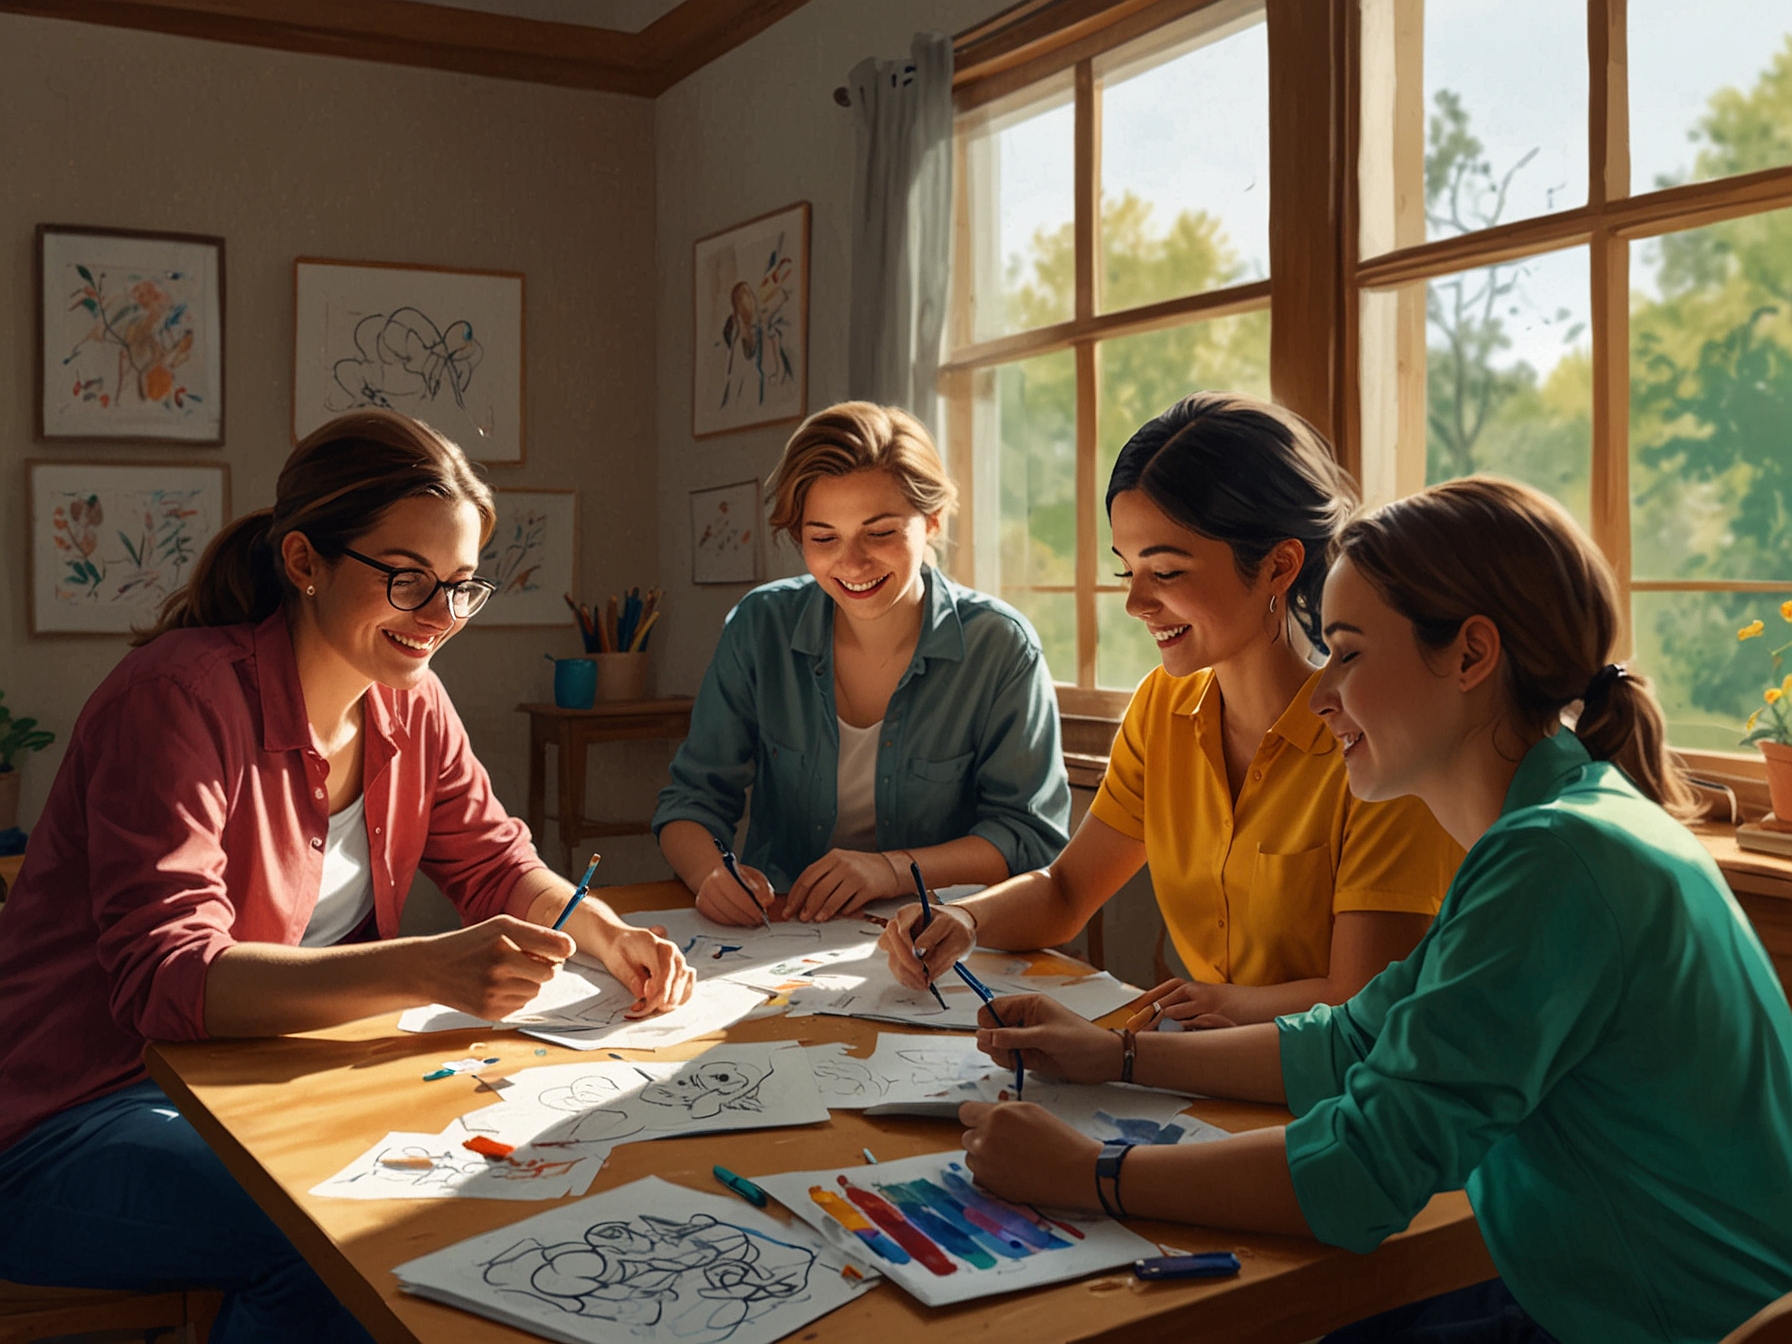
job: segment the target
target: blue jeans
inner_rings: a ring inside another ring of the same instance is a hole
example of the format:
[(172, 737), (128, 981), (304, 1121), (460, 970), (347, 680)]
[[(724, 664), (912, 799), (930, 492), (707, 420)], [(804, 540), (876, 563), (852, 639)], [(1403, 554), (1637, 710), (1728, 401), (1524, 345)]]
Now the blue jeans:
[(1557, 1344), (1554, 1338), (1526, 1313), (1500, 1279), (1496, 1278), (1459, 1290), (1416, 1302), (1355, 1323), (1325, 1336), (1320, 1344)]
[(371, 1339), (155, 1084), (147, 1080), (52, 1116), (0, 1154), (0, 1277), (28, 1285), (153, 1291), (197, 1287), (223, 1290), (223, 1308), (211, 1334), (213, 1344), (367, 1342)]

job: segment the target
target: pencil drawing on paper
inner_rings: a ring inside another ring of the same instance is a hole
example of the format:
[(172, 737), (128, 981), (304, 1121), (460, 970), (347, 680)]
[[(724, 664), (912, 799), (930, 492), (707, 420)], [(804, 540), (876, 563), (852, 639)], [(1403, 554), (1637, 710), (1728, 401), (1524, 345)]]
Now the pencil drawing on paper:
[(703, 489), (690, 492), (693, 583), (750, 582), (757, 578), (759, 545), (756, 539), (760, 517), (760, 485), (757, 479), (724, 486)]
[(688, 1071), (647, 1087), (641, 1093), (643, 1101), (660, 1106), (682, 1108), (694, 1119), (712, 1119), (724, 1111), (761, 1112), (763, 1107), (758, 1095), (761, 1084), (774, 1072), (770, 1065), (704, 1060)]
[(440, 326), (418, 308), (405, 306), (388, 313), (373, 312), (359, 319), (353, 330), (353, 352), (335, 359), (331, 368), (335, 387), (327, 401), (331, 410), (339, 412), (364, 407), (395, 409), (430, 420), (436, 402), (446, 394), (460, 411), (466, 411), (468, 391), (484, 352), (470, 321), (460, 317)]
[(530, 1237), (477, 1265), (486, 1283), (503, 1292), (574, 1315), (615, 1322), (636, 1338), (668, 1338), (700, 1344), (723, 1344), (743, 1325), (806, 1296), (815, 1253), (803, 1247), (699, 1213), (681, 1222), (645, 1214), (591, 1224), (580, 1239), (545, 1245)]

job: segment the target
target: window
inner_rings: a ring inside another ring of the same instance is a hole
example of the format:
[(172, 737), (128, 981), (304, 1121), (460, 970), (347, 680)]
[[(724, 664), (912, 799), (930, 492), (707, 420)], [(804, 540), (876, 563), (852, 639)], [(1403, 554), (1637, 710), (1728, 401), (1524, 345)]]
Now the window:
[(1009, 90), (999, 78), (961, 91), (957, 133), (953, 294), (941, 386), (946, 399), (946, 449), (964, 498), (950, 553), (954, 575), (1024, 610), (1039, 631), (1055, 679), (1078, 688), (1130, 690), (1159, 659), (1142, 625), (1126, 615), (1105, 517), (1105, 482), (1119, 449), (1138, 426), (1193, 390), (1221, 387), (1269, 395), (1269, 50), (1262, 4), (1218, 0), (1179, 22), (1084, 53), (1051, 75)]
[(1582, 518), (1620, 575), (1635, 665), (1655, 678), (1676, 747), (1732, 750), (1763, 681), (1758, 647), (1737, 645), (1736, 629), (1792, 592), (1792, 4), (1721, 0), (1594, 0), (1586, 7), (1543, 0), (1361, 0), (1356, 45), (1356, 246), (1347, 247), (1361, 477), (1372, 501), (1475, 470), (1507, 474), (1549, 491)]

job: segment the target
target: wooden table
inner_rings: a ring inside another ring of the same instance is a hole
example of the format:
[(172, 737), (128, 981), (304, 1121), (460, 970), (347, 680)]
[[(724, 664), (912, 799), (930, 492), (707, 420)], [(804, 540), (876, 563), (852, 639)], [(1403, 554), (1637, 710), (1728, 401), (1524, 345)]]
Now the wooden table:
[(1719, 866), (1743, 910), (1748, 915), (1771, 958), (1788, 995), (1792, 998), (1792, 859), (1741, 849), (1736, 843), (1734, 829), (1726, 824), (1701, 823), (1692, 828)]
[[(477, 1040), (503, 1061), (489, 1072), (577, 1061), (579, 1054), (509, 1032), (398, 1033), (390, 1016), (278, 1040), (151, 1044), (148, 1069), (243, 1184), (379, 1341), (440, 1344), (511, 1344), (534, 1337), (398, 1291), (391, 1268), (412, 1258), (542, 1212), (547, 1201), (357, 1201), (315, 1198), (306, 1193), (392, 1130), (437, 1132), (456, 1116), (495, 1100), (467, 1076), (423, 1083), (420, 1074), (443, 1060), (465, 1056)], [(995, 1336), (1027, 1344), (1079, 1341), (1201, 1338), (1262, 1344), (1305, 1340), (1379, 1310), (1486, 1279), (1495, 1273), (1462, 1194), (1435, 1197), (1410, 1228), (1364, 1258), (1307, 1239), (1244, 1235), (1138, 1220), (1131, 1225), (1144, 1236), (1184, 1250), (1234, 1249), (1245, 1265), (1231, 1280), (1143, 1285), (1122, 1271), (953, 1308), (927, 1309), (886, 1283), (800, 1332), (804, 1344), (862, 1344), (868, 1340), (986, 1341)], [(592, 1188), (595, 1193), (652, 1174), (701, 1190), (719, 1191), (709, 1169), (719, 1160), (744, 1175), (855, 1164), (864, 1146), (886, 1159), (951, 1149), (961, 1133), (955, 1125), (916, 1119), (872, 1118), (838, 1111), (826, 1125), (658, 1140), (618, 1147)], [(775, 1016), (735, 1025), (730, 1040), (844, 1041), (868, 1055), (882, 1026), (854, 1019)], [(1287, 1122), (1281, 1108), (1226, 1102), (1201, 1102), (1197, 1114), (1234, 1132)], [(603, 894), (620, 910), (663, 908), (689, 901), (680, 883), (608, 888)], [(696, 1042), (657, 1057), (691, 1057), (705, 1047)]]
[(599, 703), (589, 710), (564, 709), (552, 704), (522, 703), (517, 710), (530, 715), (530, 745), (528, 823), (539, 847), (545, 833), (546, 747), (557, 747), (557, 822), (560, 842), (566, 848), (566, 868), (572, 868), (574, 853), (582, 838), (646, 834), (651, 830), (648, 821), (601, 822), (584, 817), (587, 750), (594, 743), (663, 738), (680, 739), (688, 735), (693, 701), (688, 697)]

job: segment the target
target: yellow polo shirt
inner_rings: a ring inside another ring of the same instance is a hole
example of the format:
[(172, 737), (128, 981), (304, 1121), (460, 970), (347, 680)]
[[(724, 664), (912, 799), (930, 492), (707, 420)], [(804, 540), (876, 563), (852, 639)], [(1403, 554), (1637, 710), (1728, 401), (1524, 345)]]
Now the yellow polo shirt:
[(1333, 915), (1345, 911), (1399, 911), (1435, 915), (1464, 853), (1417, 798), (1365, 804), (1351, 795), (1338, 742), (1308, 705), (1318, 673), (1306, 683), (1257, 748), (1235, 806), (1225, 775), (1220, 692), (1210, 668), (1176, 679), (1159, 667), (1144, 678), (1128, 708), (1090, 814), (1125, 835), (1144, 842), (1155, 892), (1171, 939), (1196, 980), (1264, 986), (1328, 974)]

